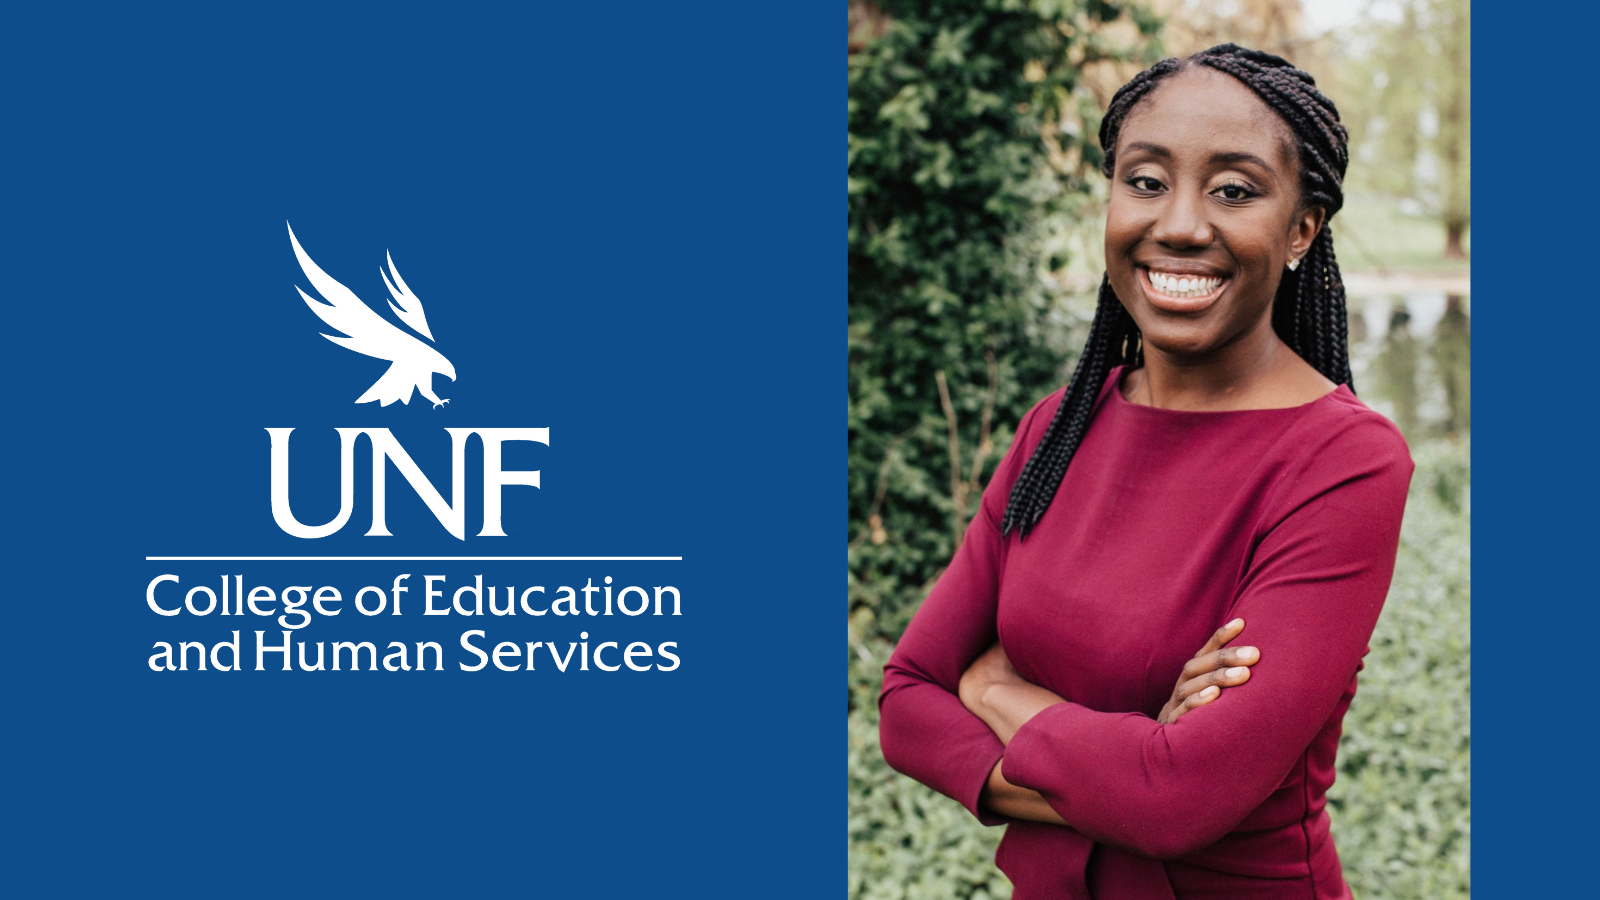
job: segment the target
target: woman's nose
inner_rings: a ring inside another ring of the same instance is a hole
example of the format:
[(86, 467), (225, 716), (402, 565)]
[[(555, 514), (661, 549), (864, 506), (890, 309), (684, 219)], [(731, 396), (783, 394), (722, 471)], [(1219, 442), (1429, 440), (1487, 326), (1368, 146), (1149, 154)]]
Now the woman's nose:
[(1178, 249), (1207, 246), (1213, 239), (1212, 230), (1205, 214), (1203, 198), (1179, 195), (1175, 191), (1159, 214), (1151, 236), (1160, 243)]

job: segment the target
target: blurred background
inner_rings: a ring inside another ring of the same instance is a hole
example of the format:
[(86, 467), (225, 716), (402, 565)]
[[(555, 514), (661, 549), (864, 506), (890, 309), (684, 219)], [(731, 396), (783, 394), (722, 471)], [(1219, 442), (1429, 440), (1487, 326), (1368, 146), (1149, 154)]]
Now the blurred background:
[(1330, 222), (1347, 288), (1355, 387), (1362, 400), (1400, 425), (1417, 460), (1395, 577), (1345, 728), (1329, 812), (1348, 881), (1358, 898), (1467, 898), (1470, 893), (1469, 535), (1470, 489), (1470, 22), (1468, 0), (1147, 0), (887, 0), (849, 4), (848, 197), (849, 294), (848, 751), (850, 898), (1006, 898), (1011, 885), (991, 862), (1002, 829), (982, 827), (957, 804), (887, 769), (878, 747), (875, 700), (887, 654), (952, 553), (1022, 413), (1068, 379), (1092, 315), (1101, 271), (1105, 188), (1096, 136), (1102, 110), (1116, 88), (1149, 63), (1230, 41), (1282, 55), (1314, 75), (1350, 128), (1352, 153), (1344, 209)]

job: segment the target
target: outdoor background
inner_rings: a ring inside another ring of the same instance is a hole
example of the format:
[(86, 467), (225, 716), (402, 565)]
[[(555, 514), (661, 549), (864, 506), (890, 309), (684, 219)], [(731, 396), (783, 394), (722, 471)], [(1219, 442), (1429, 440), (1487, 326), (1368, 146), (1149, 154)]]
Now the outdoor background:
[(1230, 40), (1283, 55), (1315, 76), (1352, 131), (1345, 208), (1331, 222), (1349, 297), (1355, 389), (1364, 401), (1402, 427), (1417, 462), (1393, 585), (1345, 729), (1329, 811), (1347, 879), (1360, 898), (1464, 898), (1470, 896), (1469, 533), (1470, 493), (1470, 26), (1467, 0), (1396, 0), (1366, 4), (1333, 0), (945, 0), (892, 2), (849, 4), (849, 503), (848, 540), (849, 896), (855, 898), (1005, 898), (1011, 886), (991, 861), (1002, 829), (982, 827), (957, 804), (889, 770), (878, 751), (876, 700), (883, 664), (910, 617), (945, 565), (1022, 413), (1069, 377), (1093, 310), (1101, 269), (1105, 187), (1096, 136), (1101, 111), (1116, 87), (1147, 64)]

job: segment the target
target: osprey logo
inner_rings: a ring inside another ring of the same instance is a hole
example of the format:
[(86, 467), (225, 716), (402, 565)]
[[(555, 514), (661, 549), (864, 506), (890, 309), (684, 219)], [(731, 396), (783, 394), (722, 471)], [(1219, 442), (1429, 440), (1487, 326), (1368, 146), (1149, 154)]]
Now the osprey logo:
[[(435, 395), (430, 383), (434, 372), (456, 380), (454, 365), (430, 345), (400, 329), (373, 311), (351, 290), (324, 272), (305, 252), (289, 226), (289, 235), (294, 253), (311, 286), (328, 302), (320, 302), (296, 286), (297, 292), (316, 315), (329, 326), (347, 336), (322, 335), (328, 340), (361, 354), (392, 362), (387, 371), (355, 403), (378, 401), (385, 407), (397, 400), (408, 405), (414, 388), (437, 407), (450, 402)], [(389, 271), (379, 270), (391, 297), (390, 308), (402, 322), (429, 341), (433, 341), (420, 299), (411, 292), (395, 268), (392, 257), (386, 253)]]

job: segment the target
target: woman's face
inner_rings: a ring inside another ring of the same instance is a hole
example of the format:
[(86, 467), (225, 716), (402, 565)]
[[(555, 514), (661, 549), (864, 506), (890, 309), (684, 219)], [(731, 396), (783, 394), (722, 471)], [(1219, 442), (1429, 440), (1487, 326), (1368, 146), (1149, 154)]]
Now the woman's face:
[(1251, 335), (1269, 339), (1272, 301), (1287, 261), (1304, 256), (1323, 221), (1322, 210), (1299, 208), (1299, 169), (1291, 129), (1252, 92), (1231, 76), (1195, 65), (1165, 80), (1126, 118), (1118, 138), (1105, 237), (1109, 281), (1142, 332), (1146, 346), (1180, 358), (1206, 357)]

